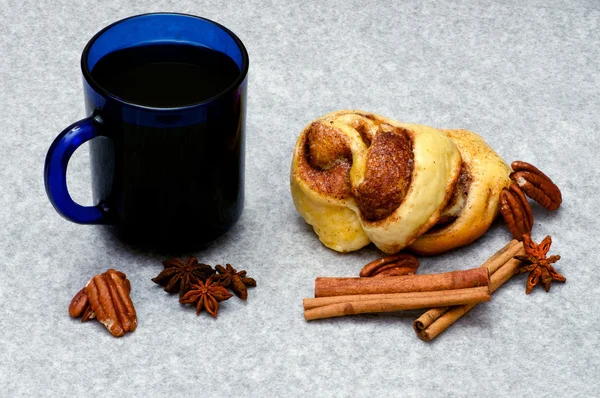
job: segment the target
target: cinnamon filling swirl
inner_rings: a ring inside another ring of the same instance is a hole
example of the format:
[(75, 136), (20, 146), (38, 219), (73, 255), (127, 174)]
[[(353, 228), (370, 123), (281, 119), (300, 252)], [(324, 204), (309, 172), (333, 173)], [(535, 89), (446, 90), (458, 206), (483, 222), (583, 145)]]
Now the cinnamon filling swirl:
[(320, 123), (314, 122), (305, 137), (304, 148), (304, 156), (298, 157), (300, 178), (308, 183), (311, 189), (317, 192), (340, 199), (347, 199), (351, 194), (351, 187), (349, 175), (349, 171), (352, 165), (352, 154), (345, 137), (340, 131)]
[(364, 180), (353, 191), (353, 195), (364, 219), (371, 221), (377, 221), (385, 218), (392, 214), (402, 202), (410, 185), (413, 166), (413, 160), (412, 143), (407, 132), (402, 129), (382, 124), (382, 131), (373, 137), (367, 156)]

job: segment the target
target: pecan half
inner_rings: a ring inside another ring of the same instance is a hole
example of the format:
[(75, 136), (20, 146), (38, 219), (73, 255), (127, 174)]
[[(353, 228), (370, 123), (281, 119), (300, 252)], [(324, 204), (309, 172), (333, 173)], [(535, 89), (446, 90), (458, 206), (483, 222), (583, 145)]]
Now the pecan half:
[[(95, 319), (96, 315), (91, 308), (88, 297), (86, 293), (85, 286), (74, 296), (70, 304), (69, 308), (69, 312), (70, 316), (76, 318), (80, 316), (82, 317), (81, 321), (85, 322), (91, 319)], [(127, 279), (125, 274), (119, 271), (110, 270), (115, 272), (123, 281), (127, 294), (131, 293), (130, 292), (130, 281)]]
[(71, 317), (78, 317), (82, 315), (89, 307), (89, 301), (86, 293), (83, 287), (73, 298), (69, 306), (69, 313)]
[(522, 241), (525, 234), (530, 234), (533, 226), (533, 214), (528, 201), (524, 194), (517, 184), (513, 183), (507, 188), (504, 187), (500, 195), (500, 211), (508, 228), (515, 239)]
[(103, 276), (107, 283), (116, 311), (118, 319), (122, 327), (125, 332), (131, 332), (135, 330), (137, 326), (137, 321), (136, 312), (129, 294), (130, 290), (129, 281), (126, 279), (122, 279), (115, 270), (109, 269)]
[(365, 265), (360, 272), (360, 277), (378, 277), (389, 276), (414, 275), (419, 265), (418, 259), (412, 255), (403, 253), (399, 253), (376, 260)]
[(510, 165), (514, 171), (511, 175), (511, 179), (516, 182), (525, 194), (549, 210), (557, 210), (562, 202), (562, 195), (560, 190), (556, 184), (545, 174), (531, 164), (521, 161), (515, 161)]
[(109, 331), (114, 336), (119, 337), (125, 334), (125, 332), (131, 332), (135, 330), (137, 325), (137, 318), (135, 309), (129, 295), (130, 291), (130, 283), (124, 273), (110, 269), (102, 274), (96, 275), (89, 281), (85, 288), (79, 291), (73, 299), (69, 308), (69, 312), (72, 317), (82, 316), (82, 322), (97, 318)]
[(119, 337), (128, 332), (134, 331), (137, 325), (137, 320), (136, 313), (130, 298), (128, 285), (115, 270), (110, 269), (103, 274), (95, 275), (86, 286), (86, 293), (90, 302), (91, 307), (95, 314), (97, 319), (106, 327), (113, 336)]

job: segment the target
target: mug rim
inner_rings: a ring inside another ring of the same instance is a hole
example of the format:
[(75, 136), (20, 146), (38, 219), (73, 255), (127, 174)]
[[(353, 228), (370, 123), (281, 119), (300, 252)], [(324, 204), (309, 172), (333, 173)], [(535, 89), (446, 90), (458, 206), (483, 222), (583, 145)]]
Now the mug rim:
[[(80, 64), (84, 78), (94, 91), (107, 98), (128, 106), (144, 110), (149, 110), (155, 112), (166, 111), (164, 112), (182, 111), (191, 109), (205, 105), (212, 102), (216, 99), (231, 92), (241, 85), (246, 78), (249, 66), (249, 59), (247, 51), (241, 40), (228, 28), (212, 20), (194, 15), (190, 14), (173, 12), (153, 12), (130, 16), (116, 21), (105, 27), (95, 34), (87, 43), (82, 53)], [(175, 107), (152, 107), (130, 102), (116, 96), (101, 86), (92, 76), (88, 63), (88, 55), (93, 45), (100, 36), (113, 27), (125, 21), (136, 18), (148, 16), (157, 16), (160, 15), (171, 15), (189, 17), (202, 20), (214, 25), (221, 29), (232, 38), (240, 50), (242, 57), (242, 66), (239, 74), (232, 84), (212, 97), (187, 105)]]

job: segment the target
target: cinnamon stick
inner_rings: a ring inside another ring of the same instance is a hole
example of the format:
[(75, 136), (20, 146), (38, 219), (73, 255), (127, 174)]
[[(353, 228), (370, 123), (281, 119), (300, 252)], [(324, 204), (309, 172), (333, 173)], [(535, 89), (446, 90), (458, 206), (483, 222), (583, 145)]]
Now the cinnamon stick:
[(482, 268), (484, 267), (488, 269), (491, 276), (495, 272), (507, 262), (515, 256), (523, 248), (523, 244), (517, 240), (513, 239), (505, 246), (493, 255), (492, 257), (482, 264)]
[[(336, 296), (313, 298), (305, 298), (303, 301), (303, 307), (306, 310), (333, 304), (348, 303), (359, 301), (391, 300), (394, 299), (419, 299), (425, 297), (432, 296), (434, 292), (410, 292), (408, 293), (372, 294), (366, 295), (358, 295)], [(489, 286), (480, 287), (448, 290), (436, 291), (437, 297), (446, 296), (478, 296), (481, 294), (489, 293)]]
[[(348, 315), (376, 312), (388, 312), (419, 309), (440, 306), (448, 306), (462, 304), (471, 304), (490, 300), (490, 295), (488, 287), (479, 287), (475, 288), (447, 290), (380, 295), (354, 296), (342, 296), (312, 299), (305, 299), (305, 305), (307, 300), (329, 300), (333, 299), (342, 301), (316, 307), (305, 310), (304, 314), (307, 321)], [(316, 305), (314, 301), (309, 301), (308, 306)], [(384, 298), (375, 296), (389, 296)]]
[(373, 294), (417, 292), (471, 288), (472, 287), (489, 286), (489, 276), (487, 268), (476, 268), (472, 269), (436, 274), (393, 276), (382, 278), (340, 278), (318, 277), (315, 282), (315, 297), (322, 297), (352, 295)]
[[(413, 322), (413, 327), (418, 337), (424, 341), (429, 341), (433, 339), (477, 305), (477, 303), (449, 307), (433, 308), (423, 314), (423, 315)], [(513, 240), (488, 260), (481, 266), (490, 272), (490, 292), (492, 293), (496, 290), (517, 273), (520, 267), (520, 261), (513, 258), (514, 256), (524, 254), (523, 243)]]

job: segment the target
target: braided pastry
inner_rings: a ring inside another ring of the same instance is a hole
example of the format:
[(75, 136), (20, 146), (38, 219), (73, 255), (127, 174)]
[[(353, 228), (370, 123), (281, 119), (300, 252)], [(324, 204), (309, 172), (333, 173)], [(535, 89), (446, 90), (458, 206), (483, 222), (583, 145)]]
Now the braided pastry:
[(371, 113), (354, 110), (343, 110), (324, 115), (308, 125), (299, 136), (294, 152), (291, 174), (291, 188), (295, 206), (300, 215), (309, 223), (326, 246), (340, 252), (354, 251), (372, 242), (385, 253), (394, 253), (410, 245), (411, 249), (422, 254), (436, 254), (471, 242), (486, 232), (498, 211), (498, 198), (502, 188), (508, 186), (510, 170), (501, 158), (477, 135), (463, 130), (440, 130), (426, 126), (402, 123)]

